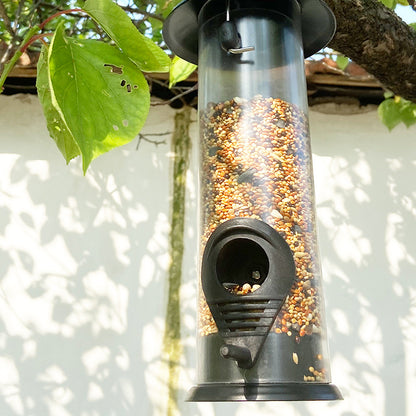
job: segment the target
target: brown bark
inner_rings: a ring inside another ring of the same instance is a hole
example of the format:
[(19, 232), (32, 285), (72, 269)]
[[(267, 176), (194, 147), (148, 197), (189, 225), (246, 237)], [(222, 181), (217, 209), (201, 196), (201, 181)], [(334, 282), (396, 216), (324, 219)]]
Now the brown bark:
[(334, 49), (344, 54), (360, 65), (377, 78), (384, 86), (398, 95), (416, 103), (416, 31), (404, 22), (393, 12), (377, 0), (325, 0), (336, 16), (337, 22), (337, 32), (329, 46)]

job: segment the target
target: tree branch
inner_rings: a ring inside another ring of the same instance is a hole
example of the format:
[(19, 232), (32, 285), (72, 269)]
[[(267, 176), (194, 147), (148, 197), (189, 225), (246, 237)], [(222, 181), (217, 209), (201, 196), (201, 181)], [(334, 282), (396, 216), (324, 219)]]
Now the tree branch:
[(139, 14), (144, 16), (147, 18), (153, 18), (162, 22), (164, 22), (165, 19), (161, 15), (145, 11), (136, 7), (125, 6), (121, 6), (124, 11), (131, 13)]
[(11, 22), (7, 14), (4, 4), (2, 0), (0, 0), (0, 16), (3, 20), (5, 26), (8, 32), (13, 36), (15, 35), (14, 31), (12, 27)]
[(141, 142), (142, 140), (153, 144), (157, 146), (156, 147), (162, 144), (166, 144), (166, 140), (157, 140), (149, 139), (148, 135), (149, 136), (159, 136), (157, 137), (169, 135), (173, 133), (171, 132), (166, 132), (162, 133), (149, 133), (145, 135), (146, 134), (139, 133), (138, 141), (136, 146), (136, 150), (138, 150)]
[(176, 95), (168, 100), (157, 102), (151, 102), (151, 103), (152, 106), (156, 106), (170, 104), (180, 98), (198, 89), (198, 85), (197, 83), (192, 86), (193, 87), (188, 88), (184, 91)]
[(334, 38), (328, 46), (343, 53), (376, 77), (384, 86), (403, 98), (416, 102), (416, 31), (404, 22), (392, 11), (377, 0), (325, 0), (336, 16), (337, 22), (337, 31)]
[(45, 26), (51, 21), (55, 18), (61, 15), (68, 15), (72, 13), (86, 13), (83, 9), (77, 8), (72, 8), (74, 9), (62, 10), (64, 11), (59, 11), (51, 16), (49, 17), (41, 23), (39, 25), (40, 29), (44, 29)]
[[(21, 47), (18, 51), (16, 51), (9, 61), (4, 65), (4, 68), (0, 75), (0, 95), (3, 90), (3, 86), (6, 79), (15, 64), (22, 54), (23, 52)], [(26, 45), (35, 34), (40, 30), (39, 26), (34, 26), (27, 31), (24, 38), (22, 42), (23, 45)]]
[(21, 16), (22, 11), (24, 6), (25, 0), (20, 0), (19, 2), (17, 11), (16, 11), (13, 24), (14, 28), (17, 28), (19, 20)]

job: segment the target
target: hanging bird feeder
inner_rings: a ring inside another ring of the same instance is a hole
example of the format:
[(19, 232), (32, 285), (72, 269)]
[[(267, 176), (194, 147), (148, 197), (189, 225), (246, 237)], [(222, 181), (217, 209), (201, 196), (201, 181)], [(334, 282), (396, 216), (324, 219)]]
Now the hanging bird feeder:
[(199, 303), (198, 368), (198, 385), (192, 388), (189, 397), (190, 401), (291, 400), (332, 400), (341, 398), (340, 391), (331, 383), (324, 316), (320, 264), (316, 237), (312, 165), (307, 110), (307, 94), (304, 70), (304, 57), (315, 53), (328, 43), (335, 31), (335, 18), (322, 0), (186, 0), (175, 8), (164, 24), (163, 34), (168, 47), (178, 56), (199, 66), (200, 172), (200, 242), (201, 266)]

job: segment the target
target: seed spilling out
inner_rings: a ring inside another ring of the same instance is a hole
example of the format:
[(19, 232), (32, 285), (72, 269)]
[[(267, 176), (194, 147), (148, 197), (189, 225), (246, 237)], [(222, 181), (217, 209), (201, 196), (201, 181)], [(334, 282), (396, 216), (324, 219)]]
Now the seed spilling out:
[(294, 352), (292, 355), (293, 362), (294, 362), (297, 366), (299, 362), (297, 353)]

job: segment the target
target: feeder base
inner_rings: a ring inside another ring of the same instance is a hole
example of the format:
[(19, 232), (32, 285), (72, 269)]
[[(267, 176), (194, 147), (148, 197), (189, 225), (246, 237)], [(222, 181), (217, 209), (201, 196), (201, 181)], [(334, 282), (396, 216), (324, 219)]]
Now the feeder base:
[(260, 384), (252, 383), (247, 384), (241, 383), (210, 383), (206, 384), (200, 384), (191, 388), (188, 394), (187, 402), (203, 402), (208, 401), (212, 402), (233, 401), (306, 401), (329, 400), (342, 400), (343, 398), (339, 390), (335, 385), (326, 383), (259, 383)]

